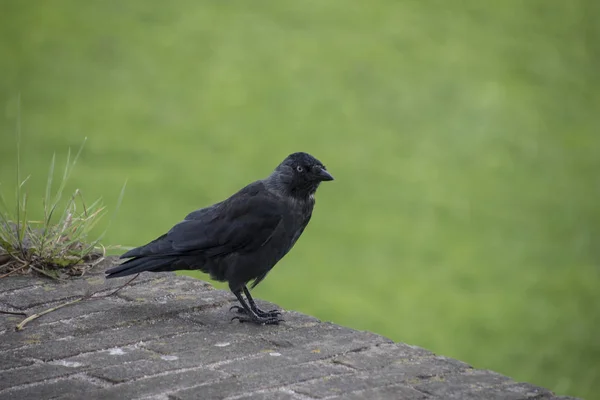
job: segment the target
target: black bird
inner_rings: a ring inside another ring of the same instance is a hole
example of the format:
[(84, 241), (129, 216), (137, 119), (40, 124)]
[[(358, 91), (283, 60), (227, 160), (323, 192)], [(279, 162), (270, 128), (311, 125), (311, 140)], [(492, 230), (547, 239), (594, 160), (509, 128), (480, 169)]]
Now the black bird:
[[(211, 206), (193, 211), (166, 233), (149, 243), (126, 252), (119, 258), (130, 258), (120, 265), (106, 271), (107, 278), (121, 277), (146, 271), (154, 272), (184, 270), (200, 270), (209, 274), (212, 279), (222, 282), (228, 282), (229, 288), (243, 307), (235, 306), (231, 308), (246, 316), (233, 317), (243, 322), (253, 322), (259, 324), (276, 324), (282, 321), (277, 310), (265, 312), (257, 307), (246, 285), (252, 280), (251, 289), (261, 282), (278, 261), (288, 253), (303, 232), (311, 217), (315, 202), (314, 195), (321, 182), (334, 179), (319, 160), (307, 153), (297, 152), (286, 157), (268, 177), (249, 184), (228, 198)], [(247, 303), (243, 298), (242, 291), (247, 299)]]

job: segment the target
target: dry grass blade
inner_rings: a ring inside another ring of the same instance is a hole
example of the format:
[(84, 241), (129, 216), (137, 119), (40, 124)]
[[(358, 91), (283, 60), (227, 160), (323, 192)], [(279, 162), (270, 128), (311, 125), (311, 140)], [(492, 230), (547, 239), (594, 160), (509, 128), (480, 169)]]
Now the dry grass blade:
[(32, 315), (26, 318), (21, 322), (17, 325), (15, 329), (18, 331), (22, 330), (26, 324), (33, 320), (34, 320), (44, 315), (57, 310), (66, 306), (74, 304), (79, 302), (85, 299), (86, 298), (82, 297), (62, 304)]
[(22, 270), (28, 267), (30, 265), (26, 263), (17, 267), (2, 275), (0, 275), (0, 279), (4, 278), (17, 273)]
[(4, 311), (0, 310), (0, 314), (17, 315), (28, 315), (23, 312), (8, 311)]
[(18, 312), (6, 311), (0, 310), (0, 314), (17, 315), (27, 316), (26, 315), (26, 313), (22, 312)]

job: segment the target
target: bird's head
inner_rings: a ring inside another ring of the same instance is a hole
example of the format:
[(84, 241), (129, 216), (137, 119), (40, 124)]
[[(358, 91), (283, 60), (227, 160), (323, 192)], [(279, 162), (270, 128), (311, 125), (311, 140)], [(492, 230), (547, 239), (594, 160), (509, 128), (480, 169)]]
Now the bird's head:
[(288, 156), (280, 163), (271, 176), (277, 180), (279, 184), (283, 186), (288, 193), (296, 197), (303, 198), (307, 198), (314, 194), (321, 182), (334, 180), (333, 176), (329, 173), (324, 165), (317, 159), (308, 153), (300, 152), (296, 152)]

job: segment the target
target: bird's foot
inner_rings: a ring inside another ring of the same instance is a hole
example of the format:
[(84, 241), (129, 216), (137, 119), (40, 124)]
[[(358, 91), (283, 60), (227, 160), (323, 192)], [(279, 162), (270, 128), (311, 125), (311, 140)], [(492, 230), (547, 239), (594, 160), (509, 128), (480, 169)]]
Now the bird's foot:
[[(265, 318), (276, 318), (282, 314), (279, 310), (273, 310), (266, 312), (261, 310), (257, 308), (256, 307), (253, 311), (260, 317)], [(231, 307), (229, 311), (235, 311), (240, 314), (248, 315), (248, 312), (244, 308), (240, 306), (235, 305)]]
[(283, 322), (284, 320), (275, 316), (275, 317), (264, 316), (252, 315), (247, 316), (236, 316), (231, 319), (232, 321), (237, 319), (240, 323), (251, 322), (260, 325), (276, 325), (280, 323), (278, 322)]

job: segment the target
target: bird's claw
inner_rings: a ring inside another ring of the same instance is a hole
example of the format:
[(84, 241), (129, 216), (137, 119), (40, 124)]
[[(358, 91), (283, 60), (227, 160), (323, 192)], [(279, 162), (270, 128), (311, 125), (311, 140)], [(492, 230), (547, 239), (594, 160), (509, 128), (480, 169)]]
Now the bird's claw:
[(240, 323), (251, 322), (260, 325), (276, 325), (280, 323), (278, 322), (284, 322), (284, 320), (276, 317), (264, 317), (258, 316), (254, 317), (254, 316), (250, 317), (234, 316), (236, 317), (232, 317), (231, 321), (235, 320), (237, 319)]
[[(268, 318), (275, 318), (281, 315), (281, 312), (278, 310), (273, 310), (266, 312), (263, 311), (259, 309), (256, 309), (255, 312), (259, 317)], [(235, 305), (229, 308), (230, 312), (235, 310), (236, 312), (241, 314), (248, 315), (248, 312), (244, 308), (240, 306)], [(236, 318), (238, 317), (233, 317)]]

